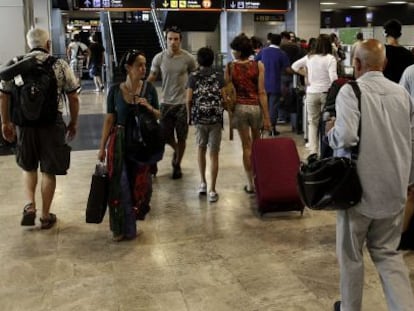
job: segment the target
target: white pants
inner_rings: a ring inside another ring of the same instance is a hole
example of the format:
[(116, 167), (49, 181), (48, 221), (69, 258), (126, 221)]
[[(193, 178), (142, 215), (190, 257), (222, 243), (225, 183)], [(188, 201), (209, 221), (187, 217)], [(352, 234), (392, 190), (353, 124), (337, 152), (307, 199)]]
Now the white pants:
[(308, 118), (308, 123), (309, 133), (308, 137), (309, 145), (309, 154), (315, 153), (319, 153), (319, 140), (318, 129), (321, 112), (325, 105), (327, 93), (307, 93), (305, 99)]
[(414, 299), (409, 277), (409, 272), (403, 260), (402, 255), (397, 249), (400, 240), (403, 215), (403, 210), (398, 215), (383, 219), (371, 219), (357, 212), (354, 207), (349, 209), (337, 212), (337, 253), (340, 269), (341, 311), (361, 311), (364, 280), (363, 246), (365, 241), (371, 258), (380, 276), (383, 290), (386, 298), (389, 311), (410, 311), (414, 310)]

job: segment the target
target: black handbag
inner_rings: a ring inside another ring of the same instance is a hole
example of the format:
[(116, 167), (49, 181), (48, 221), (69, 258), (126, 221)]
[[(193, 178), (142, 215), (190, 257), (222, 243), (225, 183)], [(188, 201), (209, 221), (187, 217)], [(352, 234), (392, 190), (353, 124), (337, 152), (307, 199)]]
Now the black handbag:
[[(299, 193), (303, 203), (311, 209), (318, 210), (331, 210), (346, 209), (356, 205), (361, 201), (363, 191), (357, 171), (357, 164), (356, 160), (359, 152), (359, 143), (351, 150), (352, 158), (338, 157), (331, 157), (324, 159), (317, 159), (316, 155), (309, 156), (307, 163), (302, 163), (297, 176), (297, 181)], [(349, 82), (353, 89), (358, 100), (358, 108), (361, 112), (361, 92), (356, 82)], [(359, 119), (358, 136), (361, 137), (361, 118)]]
[(104, 217), (107, 207), (108, 196), (109, 192), (108, 183), (108, 175), (106, 167), (102, 162), (96, 165), (94, 174), (92, 175), (91, 184), (86, 210), (86, 223), (101, 223)]
[(322, 209), (327, 210), (346, 209), (351, 207), (360, 202), (362, 195), (362, 187), (357, 173), (356, 162), (351, 159), (343, 157), (332, 157), (320, 160), (310, 159), (307, 164), (302, 164), (297, 177), (298, 183), (299, 193), (304, 204), (311, 209), (320, 210)]

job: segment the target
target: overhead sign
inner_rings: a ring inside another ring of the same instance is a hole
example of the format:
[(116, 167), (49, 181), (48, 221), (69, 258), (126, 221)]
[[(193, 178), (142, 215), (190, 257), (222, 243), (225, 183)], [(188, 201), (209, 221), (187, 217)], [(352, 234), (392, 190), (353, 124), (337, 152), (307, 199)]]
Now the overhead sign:
[(270, 12), (274, 11), (279, 12), (288, 12), (288, 0), (259, 0), (255, 1), (241, 0), (225, 0), (225, 9), (230, 11), (234, 10), (235, 11), (239, 11), (262, 12)]
[(102, 10), (108, 9), (106, 10), (115, 9), (142, 9), (151, 10), (151, 0), (78, 0), (78, 8), (81, 10)]
[(163, 10), (187, 10), (208, 11), (222, 11), (222, 0), (155, 0), (155, 5), (156, 9)]
[(285, 20), (285, 15), (283, 14), (254, 14), (254, 21), (257, 22), (284, 22)]

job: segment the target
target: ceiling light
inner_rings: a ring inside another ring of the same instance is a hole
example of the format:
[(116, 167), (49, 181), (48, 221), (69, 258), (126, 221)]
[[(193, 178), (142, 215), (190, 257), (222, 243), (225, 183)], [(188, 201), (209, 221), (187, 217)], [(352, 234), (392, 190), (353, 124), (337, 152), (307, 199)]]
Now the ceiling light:
[(335, 5), (338, 3), (334, 2), (322, 2), (319, 4), (324, 5)]
[(366, 8), (366, 6), (360, 5), (354, 5), (349, 7), (353, 8)]
[(386, 3), (393, 4), (405, 4), (408, 2), (406, 1), (390, 1)]

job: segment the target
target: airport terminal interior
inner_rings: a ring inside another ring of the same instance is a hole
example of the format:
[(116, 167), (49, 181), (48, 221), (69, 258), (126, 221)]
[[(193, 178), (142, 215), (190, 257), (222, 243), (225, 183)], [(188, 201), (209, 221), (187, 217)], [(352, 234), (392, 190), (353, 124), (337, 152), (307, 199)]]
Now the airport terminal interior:
[[(173, 150), (167, 146), (153, 181), (153, 192), (151, 210), (144, 221), (138, 221), (139, 234), (135, 240), (113, 242), (107, 213), (101, 224), (85, 223), (85, 211), (93, 172), (98, 161), (97, 154), (106, 107), (106, 96), (110, 79), (116, 80), (116, 74), (109, 73), (114, 65), (112, 47), (103, 76), (107, 86), (104, 91), (97, 92), (86, 71), (82, 84), (78, 135), (70, 144), (72, 148), (70, 169), (67, 175), (57, 177), (57, 187), (51, 210), (57, 217), (57, 223), (51, 230), (41, 230), (38, 218), (35, 227), (21, 227), (20, 221), (25, 199), (22, 186), (22, 174), (9, 147), (0, 146), (0, 224), (3, 236), (0, 240), (0, 310), (11, 311), (85, 311), (89, 310), (108, 311), (319, 311), (332, 310), (334, 302), (340, 299), (339, 286), (339, 269), (335, 251), (336, 225), (336, 211), (317, 211), (306, 208), (302, 214), (296, 211), (259, 214), (257, 207), (256, 195), (244, 192), (245, 176), (242, 164), (242, 149), (237, 131), (230, 140), (227, 112), (225, 118), (219, 160), (219, 170), (216, 189), (220, 199), (211, 203), (197, 192), (200, 180), (197, 162), (197, 150), (194, 127), (190, 127), (185, 154), (182, 163), (183, 178), (175, 180), (171, 179)], [(362, 311), (388, 311), (380, 280), (368, 253), (364, 250), (365, 279)], [(74, 31), (86, 32), (101, 31), (104, 45), (110, 36), (103, 30), (107, 16), (102, 11), (93, 13), (99, 18), (82, 20), (82, 13), (76, 13), (72, 19), (65, 13), (61, 18), (71, 26), (65, 29), (62, 41), (56, 43), (56, 54), (64, 57), (64, 46)], [(308, 155), (304, 134), (287, 123), (277, 125), (281, 137), (290, 137), (295, 142), (302, 161)], [(369, 25), (350, 27), (344, 19), (344, 38), (348, 39), (359, 30), (368, 35), (379, 36), (380, 28)], [(414, 252), (404, 251), (404, 259), (410, 271), (411, 282), (414, 286)], [(276, 24), (264, 24), (257, 28), (263, 35), (274, 26), (278, 31), (286, 29), (285, 22), (278, 20)], [(201, 34), (206, 41), (219, 46), (220, 30), (215, 29), (212, 34)], [(193, 44), (193, 51), (199, 42), (198, 32), (185, 37), (185, 44)], [(404, 46), (414, 46), (412, 28), (406, 28)], [(122, 19), (142, 19), (145, 14), (121, 14), (117, 11), (112, 13)], [(222, 51), (215, 55), (221, 59), (214, 65), (220, 69), (226, 61), (227, 54)], [(333, 30), (334, 17), (327, 19), (322, 20), (328, 23), (326, 32)], [(120, 32), (125, 31), (122, 25), (112, 25)], [(41, 201), (40, 193), (36, 194), (37, 203)], [(155, 84), (160, 95), (160, 81)], [(118, 54), (128, 47), (121, 46)], [(74, 1), (78, 4), (93, 1)], [(215, 25), (221, 21), (216, 16)], [(351, 16), (345, 12), (342, 17)]]
[[(198, 194), (199, 177), (197, 165), (194, 128), (190, 129), (187, 149), (182, 163), (183, 179), (171, 180), (171, 164), (172, 150), (167, 147), (157, 175), (154, 179), (154, 191), (150, 211), (145, 220), (137, 223), (142, 232), (134, 241), (112, 242), (107, 214), (101, 224), (85, 224), (85, 211), (92, 175), (97, 159), (97, 149), (105, 106), (105, 93), (96, 93), (91, 85), (81, 92), (81, 111), (79, 137), (74, 141), (69, 174), (57, 178), (57, 191), (51, 208), (58, 218), (58, 224), (49, 231), (40, 230), (39, 224), (29, 229), (20, 226), (21, 210), (25, 203), (22, 191), (22, 175), (13, 155), (0, 156), (0, 170), (3, 176), (0, 181), (0, 220), (3, 237), (0, 241), (0, 302), (1, 310), (32, 311), (56, 310), (145, 311), (315, 311), (332, 310), (332, 305), (339, 297), (339, 271), (335, 253), (335, 232), (336, 212), (326, 211), (283, 212), (266, 214), (262, 217), (258, 214), (255, 196), (244, 193), (245, 177), (242, 167), (240, 140), (235, 132), (234, 140), (229, 140), (228, 125), (226, 121), (221, 147), (219, 176), (217, 182), (218, 202), (210, 203)], [(386, 305), (375, 268), (366, 253), (366, 268), (363, 311), (387, 311)], [(280, 137), (293, 137), (301, 155), (305, 154), (303, 136), (292, 133), (290, 126), (282, 124)], [(414, 253), (407, 253), (404, 257), (411, 271), (411, 280), (414, 281)]]

